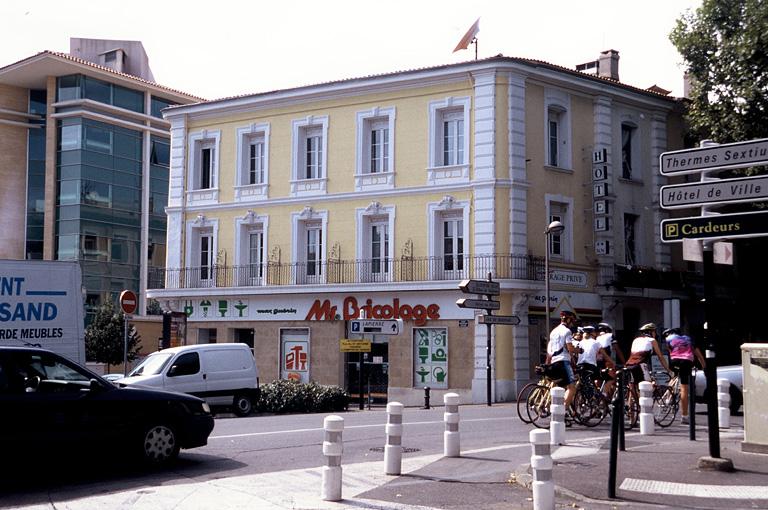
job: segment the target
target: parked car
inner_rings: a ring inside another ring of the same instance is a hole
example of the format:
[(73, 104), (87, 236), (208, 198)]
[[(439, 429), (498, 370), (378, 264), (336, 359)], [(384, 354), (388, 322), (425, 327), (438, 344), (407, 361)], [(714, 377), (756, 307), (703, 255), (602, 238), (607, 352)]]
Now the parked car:
[(151, 464), (164, 464), (175, 458), (181, 450), (205, 445), (214, 425), (209, 406), (201, 399), (181, 393), (116, 386), (93, 372), (60, 355), (44, 349), (25, 347), (0, 347), (0, 406), (3, 418), (0, 422), (0, 451), (22, 453), (26, 458), (29, 450), (36, 450), (49, 460), (53, 458), (49, 452), (63, 450), (77, 452), (111, 452), (119, 450)]
[(166, 349), (150, 354), (123, 379), (118, 379), (117, 384), (152, 387), (188, 393), (203, 398), (211, 405), (231, 406), (236, 415), (245, 416), (251, 413), (259, 398), (260, 393), (257, 367), (250, 347), (243, 343), (222, 343), (220, 344), (203, 344), (183, 346)]
[[(730, 395), (730, 408), (731, 414), (736, 414), (740, 409), (743, 403), (743, 369), (742, 365), (731, 365), (717, 368), (717, 379), (724, 378), (730, 381), (729, 393)], [(705, 374), (703, 370), (697, 370), (695, 382), (696, 388), (696, 398), (697, 402), (703, 402), (705, 399), (705, 392), (707, 392)]]

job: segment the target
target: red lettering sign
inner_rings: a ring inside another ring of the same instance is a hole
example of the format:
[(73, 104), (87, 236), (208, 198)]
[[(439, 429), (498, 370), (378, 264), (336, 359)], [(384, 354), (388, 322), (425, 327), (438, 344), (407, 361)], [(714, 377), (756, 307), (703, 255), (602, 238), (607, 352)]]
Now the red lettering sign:
[[(348, 295), (343, 301), (342, 310), (342, 316), (345, 321), (360, 318), (360, 311), (364, 312), (366, 318), (373, 319), (394, 319), (413, 320), (417, 326), (424, 326), (427, 320), (436, 320), (440, 318), (439, 305), (435, 304), (425, 305), (418, 304), (416, 305), (400, 304), (399, 298), (394, 298), (391, 304), (375, 304), (371, 298), (367, 299), (364, 305), (360, 306), (356, 298)], [(316, 300), (304, 320), (332, 320), (336, 319), (337, 306), (332, 306), (330, 300)]]

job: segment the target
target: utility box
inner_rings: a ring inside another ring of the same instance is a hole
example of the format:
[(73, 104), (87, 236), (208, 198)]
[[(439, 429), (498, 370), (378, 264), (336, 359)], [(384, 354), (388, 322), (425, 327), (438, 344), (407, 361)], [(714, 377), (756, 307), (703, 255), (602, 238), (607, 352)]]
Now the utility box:
[(742, 444), (742, 450), (747, 452), (768, 454), (768, 429), (765, 425), (768, 420), (768, 343), (748, 343), (741, 346), (742, 354), (744, 401), (744, 440)]

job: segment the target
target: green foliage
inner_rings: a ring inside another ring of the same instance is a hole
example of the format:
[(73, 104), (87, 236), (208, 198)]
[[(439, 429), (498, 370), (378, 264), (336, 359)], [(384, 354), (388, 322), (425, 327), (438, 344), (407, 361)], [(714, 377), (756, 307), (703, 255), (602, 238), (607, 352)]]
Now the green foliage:
[(332, 412), (346, 411), (349, 401), (349, 396), (344, 390), (337, 386), (330, 386), (320, 385), (314, 382), (302, 383), (290, 380), (277, 380), (261, 386), (261, 395), (257, 408), (259, 412), (281, 413)]
[[(124, 313), (116, 308), (114, 302), (110, 299), (96, 309), (93, 319), (85, 330), (85, 338), (86, 360), (115, 365), (123, 364), (124, 356)], [(140, 337), (133, 326), (130, 325), (128, 339), (128, 361), (133, 361), (137, 356), (141, 348), (139, 345)]]
[(162, 315), (163, 311), (158, 301), (151, 298), (147, 300), (146, 313), (148, 315)]
[(705, 0), (695, 13), (688, 12), (679, 19), (670, 35), (670, 39), (684, 59), (692, 84), (688, 120), (695, 139), (710, 138), (719, 143), (724, 143), (768, 137), (768, 38), (768, 2), (761, 0)]

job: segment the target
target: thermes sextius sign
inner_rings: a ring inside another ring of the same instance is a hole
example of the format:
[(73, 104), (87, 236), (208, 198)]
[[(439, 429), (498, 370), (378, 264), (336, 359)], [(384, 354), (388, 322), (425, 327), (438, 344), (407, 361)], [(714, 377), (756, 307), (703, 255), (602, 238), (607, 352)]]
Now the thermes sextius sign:
[(698, 148), (667, 152), (660, 154), (660, 171), (662, 175), (673, 175), (694, 173), (708, 170), (741, 168), (768, 164), (768, 139), (757, 139), (749, 141), (709, 146)]
[(705, 239), (751, 237), (763, 236), (768, 234), (768, 211), (727, 214), (668, 219), (661, 222), (661, 238), (663, 242), (681, 242), (685, 239)]

